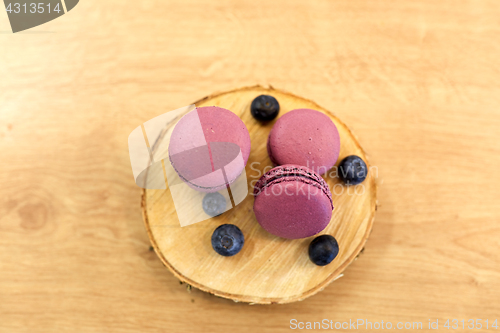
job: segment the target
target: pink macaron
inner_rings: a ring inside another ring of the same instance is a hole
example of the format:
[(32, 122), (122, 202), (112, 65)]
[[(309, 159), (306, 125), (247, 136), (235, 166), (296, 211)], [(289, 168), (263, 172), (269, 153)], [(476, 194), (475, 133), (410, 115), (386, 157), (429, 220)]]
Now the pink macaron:
[(215, 192), (234, 182), (244, 169), (249, 157), (251, 145), (249, 133), (243, 121), (234, 113), (226, 109), (214, 106), (197, 108), (182, 117), (173, 129), (169, 145), (169, 156), (171, 164), (181, 179), (189, 186), (194, 189), (205, 192)]
[(259, 224), (270, 233), (277, 236), (290, 239), (297, 239), (312, 236), (320, 232), (329, 224), (332, 214), (333, 206), (331, 193), (327, 184), (321, 176), (307, 167), (296, 165), (282, 165), (272, 169), (261, 177), (254, 187), (254, 213)]
[(272, 129), (268, 138), (267, 147), (269, 156), (274, 165), (295, 164), (305, 166), (315, 171), (320, 174), (326, 173), (330, 168), (334, 166), (338, 158), (340, 151), (340, 137), (337, 128), (331, 119), (326, 115), (318, 111), (310, 109), (296, 109), (285, 114), (277, 120)]

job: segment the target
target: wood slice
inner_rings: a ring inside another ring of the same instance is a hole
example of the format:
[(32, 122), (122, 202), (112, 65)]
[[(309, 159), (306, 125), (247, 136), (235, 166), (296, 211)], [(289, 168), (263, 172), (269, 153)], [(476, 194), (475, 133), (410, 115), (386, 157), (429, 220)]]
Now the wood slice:
[[(167, 268), (183, 282), (209, 293), (236, 301), (265, 304), (295, 302), (315, 294), (340, 276), (347, 266), (353, 262), (363, 248), (371, 230), (376, 209), (376, 192), (375, 173), (370, 171), (366, 180), (358, 186), (345, 186), (338, 178), (336, 172), (338, 164), (344, 157), (354, 154), (362, 157), (370, 168), (367, 156), (347, 126), (331, 113), (312, 101), (269, 87), (254, 86), (212, 95), (195, 103), (197, 107), (206, 106), (219, 106), (232, 111), (241, 118), (249, 130), (252, 147), (246, 170), (250, 193), (243, 202), (221, 215), (212, 219), (184, 227), (180, 226), (169, 189), (163, 190), (143, 190), (142, 207), (145, 224), (154, 249)], [(263, 125), (251, 116), (250, 107), (252, 100), (260, 94), (272, 95), (279, 101), (281, 108), (279, 117), (296, 108), (309, 108), (321, 111), (328, 115), (336, 125), (340, 133), (341, 145), (340, 155), (336, 167), (332, 168), (324, 177), (331, 189), (335, 208), (329, 226), (319, 234), (331, 234), (338, 240), (340, 252), (333, 262), (323, 267), (316, 266), (308, 259), (308, 245), (315, 236), (303, 239), (289, 240), (273, 236), (260, 227), (253, 213), (254, 198), (252, 194), (254, 181), (273, 166), (266, 152), (266, 140), (275, 121)], [(245, 235), (245, 243), (241, 252), (232, 257), (219, 256), (211, 247), (211, 236), (215, 228), (224, 223), (236, 224)]]

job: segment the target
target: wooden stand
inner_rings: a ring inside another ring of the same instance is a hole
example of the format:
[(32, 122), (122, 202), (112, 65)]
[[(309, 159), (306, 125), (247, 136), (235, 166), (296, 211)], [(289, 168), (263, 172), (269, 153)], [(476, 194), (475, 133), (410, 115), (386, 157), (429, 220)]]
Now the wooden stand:
[[(326, 113), (337, 126), (341, 139), (341, 149), (337, 166), (344, 157), (354, 154), (362, 157), (370, 168), (366, 155), (349, 129), (338, 118), (312, 101), (276, 89), (254, 86), (209, 96), (195, 103), (198, 107), (215, 105), (231, 110), (241, 118), (249, 130), (252, 147), (246, 170), (250, 193), (245, 200), (236, 207), (213, 219), (184, 227), (180, 226), (169, 189), (165, 190), (143, 190), (142, 207), (145, 224), (154, 249), (162, 261), (174, 275), (187, 284), (215, 295), (237, 301), (262, 304), (287, 303), (302, 300), (325, 288), (329, 283), (340, 277), (345, 268), (359, 255), (371, 231), (376, 209), (376, 192), (375, 173), (371, 172), (361, 185), (346, 187), (336, 176), (336, 167), (332, 168), (324, 177), (331, 189), (335, 208), (330, 224), (319, 234), (331, 234), (338, 240), (340, 251), (333, 263), (323, 267), (316, 266), (308, 259), (308, 245), (315, 236), (304, 239), (288, 240), (273, 236), (260, 227), (253, 213), (254, 199), (251, 186), (272, 164), (266, 152), (266, 141), (274, 122), (263, 124), (255, 120), (250, 114), (250, 104), (255, 97), (262, 94), (272, 95), (279, 101), (281, 108), (279, 116), (298, 108), (310, 108)], [(245, 244), (241, 252), (232, 257), (219, 256), (211, 247), (211, 236), (214, 229), (224, 223), (236, 224), (245, 235)]]

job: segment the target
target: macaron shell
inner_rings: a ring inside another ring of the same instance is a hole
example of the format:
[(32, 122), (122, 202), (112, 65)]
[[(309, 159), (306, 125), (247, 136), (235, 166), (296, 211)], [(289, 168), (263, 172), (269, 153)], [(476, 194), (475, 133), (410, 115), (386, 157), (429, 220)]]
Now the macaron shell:
[(326, 173), (330, 168), (334, 166), (338, 158), (340, 151), (340, 138), (339, 133), (335, 125), (328, 116), (318, 111), (310, 109), (297, 109), (289, 112), (284, 115), (277, 120), (270, 133), (268, 140), (268, 153), (272, 162), (276, 165), (291, 164), (296, 164), (308, 167), (321, 174)]
[[(269, 134), (266, 146), (267, 152), (270, 159), (274, 167), (279, 165), (278, 163), (273, 156), (272, 151), (270, 144), (271, 134), (270, 136)], [(272, 129), (271, 132), (270, 134), (272, 133)]]
[(331, 200), (319, 189), (309, 184), (295, 181), (285, 181), (265, 188), (256, 198), (254, 204), (254, 211), (259, 224), (267, 231), (277, 236), (290, 239), (296, 239), (312, 236), (322, 231), (329, 223), (332, 215)]
[(235, 114), (229, 110), (214, 106), (206, 107), (197, 108), (198, 113), (204, 135), (207, 142), (231, 142), (237, 144), (241, 149), (244, 164), (246, 165), (249, 157), (251, 146), (250, 136), (246, 127), (242, 120)]
[[(231, 111), (214, 106), (198, 108), (181, 118), (172, 132), (169, 147), (170, 162), (182, 180), (186, 182), (191, 188), (205, 192), (214, 192), (226, 187), (226, 185), (232, 183), (242, 172), (248, 160), (251, 145), (249, 133), (245, 125), (239, 117)], [(223, 168), (225, 175), (221, 172)]]

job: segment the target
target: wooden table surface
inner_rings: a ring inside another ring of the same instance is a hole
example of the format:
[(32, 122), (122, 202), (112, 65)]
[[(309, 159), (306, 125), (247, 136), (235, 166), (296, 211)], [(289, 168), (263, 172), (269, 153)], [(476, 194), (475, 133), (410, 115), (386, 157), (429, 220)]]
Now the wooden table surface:
[[(0, 10), (0, 332), (282, 332), (290, 330), (292, 318), (300, 322), (327, 320), (342, 322), (359, 319), (375, 322), (422, 322), (426, 332), (429, 320), (438, 320), (441, 330), (446, 319), (483, 319), (483, 328), (473, 332), (487, 331), (484, 320), (500, 319), (500, 172), (500, 4), (496, 1), (210, 1), (107, 1), (85, 0), (65, 16), (23, 33), (11, 34), (6, 12)], [(346, 275), (313, 297), (289, 305), (255, 306), (236, 303), (195, 290), (187, 291), (151, 251), (140, 210), (140, 190), (133, 181), (127, 146), (128, 135), (135, 127), (161, 113), (181, 107), (212, 93), (255, 84), (270, 85), (312, 99), (333, 112), (351, 128), (379, 171), (379, 209), (364, 254), (346, 270)]]

